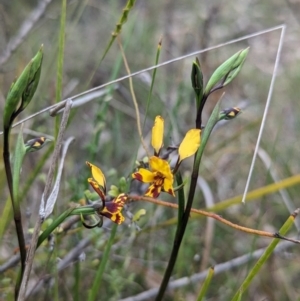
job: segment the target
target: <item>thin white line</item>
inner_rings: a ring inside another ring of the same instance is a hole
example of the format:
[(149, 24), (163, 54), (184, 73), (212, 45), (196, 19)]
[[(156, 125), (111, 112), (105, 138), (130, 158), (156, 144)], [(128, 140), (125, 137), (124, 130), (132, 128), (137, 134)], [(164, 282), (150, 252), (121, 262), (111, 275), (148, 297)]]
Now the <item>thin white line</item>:
[(277, 73), (278, 69), (278, 67), (281, 55), (281, 51), (282, 49), (286, 26), (284, 24), (280, 27), (281, 29), (281, 34), (278, 47), (276, 59), (275, 61), (273, 73), (270, 85), (267, 99), (263, 116), (258, 136), (253, 156), (245, 188), (242, 200), (243, 203), (245, 203), (246, 196), (248, 191), (251, 179), (253, 172), (254, 166), (259, 148), (260, 143), (267, 116), (268, 111), (271, 100)]
[[(68, 98), (69, 99), (74, 100), (79, 97), (98, 90), (108, 86), (119, 82), (129, 78), (140, 74), (169, 64), (180, 60), (206, 52), (211, 50), (220, 48), (224, 46), (232, 44), (251, 38), (281, 29), (285, 26), (284, 24), (277, 26), (244, 36), (227, 42), (223, 43), (190, 53), (170, 60), (147, 68), (119, 78), (96, 87), (81, 93)], [(66, 99), (60, 102), (43, 109), (42, 110), (31, 115), (21, 120), (13, 125), (14, 127), (38, 115), (48, 111), (63, 102), (66, 102)], [(0, 132), (0, 136), (1, 134), (4, 132)]]

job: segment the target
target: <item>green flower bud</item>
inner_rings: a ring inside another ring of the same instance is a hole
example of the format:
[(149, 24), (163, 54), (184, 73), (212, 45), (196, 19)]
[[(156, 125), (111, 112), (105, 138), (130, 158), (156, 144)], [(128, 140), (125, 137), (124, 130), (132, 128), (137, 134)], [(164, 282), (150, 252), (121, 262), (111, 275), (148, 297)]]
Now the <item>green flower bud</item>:
[[(5, 102), (3, 120), (5, 129), (10, 127), (14, 119), (28, 104), (32, 98), (36, 90), (39, 81), (42, 61), (43, 55), (43, 47), (41, 47), (39, 51), (34, 58), (30, 61), (16, 81), (12, 83)], [(22, 99), (20, 107), (19, 105), (20, 97)]]
[(200, 102), (202, 98), (203, 94), (203, 75), (201, 69), (200, 63), (198, 58), (196, 56), (196, 60), (193, 62), (191, 74), (191, 78), (192, 86), (194, 90), (196, 96), (197, 102), (197, 108), (201, 107), (200, 106)]
[(125, 179), (125, 177), (121, 177), (119, 181), (119, 188), (120, 192), (125, 192), (127, 187), (126, 177)]
[(146, 211), (145, 209), (141, 209), (139, 210), (134, 214), (132, 218), (132, 222), (135, 222), (139, 221), (142, 216), (146, 215)]
[(218, 67), (214, 72), (210, 78), (206, 86), (204, 93), (207, 96), (215, 90), (218, 89), (222, 88), (229, 84), (237, 75), (241, 69), (242, 66), (246, 58), (250, 48), (246, 48), (248, 49), (241, 50), (235, 54)]
[(22, 112), (27, 106), (30, 102), (37, 88), (40, 79), (41, 69), (43, 57), (43, 44), (40, 49), (36, 55), (31, 61), (31, 63), (29, 71), (29, 75), (27, 81), (26, 87), (22, 94), (22, 100), (20, 108), (19, 107), (18, 113)]
[(120, 193), (119, 188), (117, 186), (113, 185), (111, 185), (110, 188), (109, 192), (108, 190), (108, 195), (113, 197), (117, 197)]

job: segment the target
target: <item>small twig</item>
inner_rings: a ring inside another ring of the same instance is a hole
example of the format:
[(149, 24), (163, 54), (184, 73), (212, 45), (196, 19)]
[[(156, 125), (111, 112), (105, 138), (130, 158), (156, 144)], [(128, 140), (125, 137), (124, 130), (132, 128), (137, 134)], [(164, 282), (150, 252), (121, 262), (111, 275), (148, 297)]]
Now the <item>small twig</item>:
[(0, 274), (4, 273), (7, 270), (17, 265), (20, 260), (20, 254), (16, 254), (11, 257), (5, 262), (1, 265), (0, 266)]
[(0, 65), (4, 64), (10, 57), (11, 55), (24, 40), (38, 20), (39, 20), (44, 13), (47, 7), (52, 0), (41, 0), (36, 7), (31, 13), (27, 19), (23, 22), (16, 36), (11, 39), (10, 40), (7, 45), (5, 49), (0, 57)]
[[(72, 105), (72, 100), (67, 100), (67, 101), (62, 119), (57, 141), (54, 151), (50, 168), (48, 174), (44, 191), (42, 198), (41, 204), (42, 206), (43, 200), (46, 200), (44, 204), (44, 212), (46, 207), (46, 203), (50, 194), (52, 181), (53, 181), (55, 171), (55, 167), (58, 160), (59, 155), (63, 140), (63, 138), (67, 123), (70, 112)], [(35, 226), (31, 242), (27, 256), (26, 265), (23, 279), (18, 299), (18, 301), (24, 301), (26, 296), (26, 290), (33, 262), (34, 257), (39, 235), (40, 229), (44, 219), (43, 211), (40, 208), (40, 214)]]
[[(259, 230), (254, 229), (238, 225), (238, 224), (233, 223), (222, 217), (214, 213), (192, 208), (191, 212), (212, 218), (230, 227), (243, 232), (260, 236), (272, 238), (276, 238), (286, 240), (295, 243), (300, 244), (300, 241), (298, 240), (287, 238), (282, 236), (278, 233), (273, 233), (265, 231)], [(176, 209), (178, 209), (178, 205), (173, 203), (166, 202), (158, 199), (154, 199), (149, 197), (141, 196), (128, 195), (128, 199), (135, 201), (145, 201), (153, 203), (158, 205)], [(296, 210), (290, 215), (294, 218), (296, 217), (299, 212), (300, 208)]]

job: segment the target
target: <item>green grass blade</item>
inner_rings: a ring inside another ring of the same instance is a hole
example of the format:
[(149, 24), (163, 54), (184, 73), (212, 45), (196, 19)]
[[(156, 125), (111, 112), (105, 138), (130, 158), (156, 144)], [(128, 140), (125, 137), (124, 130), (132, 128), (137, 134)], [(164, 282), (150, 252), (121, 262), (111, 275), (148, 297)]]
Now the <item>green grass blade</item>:
[(214, 268), (212, 267), (210, 267), (206, 278), (202, 286), (198, 296), (197, 299), (197, 301), (202, 301), (204, 297), (205, 296), (212, 279), (212, 278), (214, 274)]
[(115, 31), (112, 33), (111, 38), (107, 45), (101, 58), (99, 64), (100, 65), (103, 60), (111, 47), (116, 38), (120, 33), (124, 24), (127, 21), (130, 10), (132, 9), (134, 5), (136, 0), (128, 0), (121, 16), (118, 23), (116, 24)]
[[(247, 289), (254, 278), (256, 276), (259, 274), (261, 268), (271, 255), (278, 243), (279, 243), (280, 239), (274, 239), (267, 248), (263, 254), (257, 262), (249, 273), (246, 278), (241, 285), (239, 289), (234, 296), (232, 300), (233, 301), (238, 301), (239, 297), (239, 295), (244, 293), (246, 289)], [(280, 235), (285, 235), (289, 229), (290, 229), (294, 222), (295, 218), (300, 211), (300, 209), (297, 209), (293, 214), (292, 213), (279, 231)]]
[[(56, 103), (58, 103), (62, 98), (62, 90), (63, 68), (64, 57), (65, 39), (65, 34), (66, 12), (66, 0), (62, 0), (61, 14), (60, 25), (59, 41), (58, 50), (57, 66), (56, 83)], [(57, 137), (59, 130), (60, 120), (58, 115), (55, 119), (55, 137)]]
[(98, 291), (101, 286), (102, 277), (109, 257), (111, 248), (116, 234), (118, 225), (114, 224), (112, 228), (110, 237), (107, 243), (101, 262), (99, 266), (91, 289), (89, 293), (88, 300), (88, 301), (92, 301), (96, 300)]

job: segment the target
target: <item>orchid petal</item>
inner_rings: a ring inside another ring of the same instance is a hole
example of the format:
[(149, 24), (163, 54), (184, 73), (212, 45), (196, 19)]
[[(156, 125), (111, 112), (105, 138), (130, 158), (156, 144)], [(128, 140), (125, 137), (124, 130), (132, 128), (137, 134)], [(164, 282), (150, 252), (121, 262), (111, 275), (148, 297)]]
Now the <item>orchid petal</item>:
[(166, 192), (175, 197), (175, 195), (173, 187), (173, 181), (170, 180), (166, 178), (164, 179), (163, 190)]
[(151, 156), (149, 160), (149, 164), (153, 172), (157, 172), (160, 173), (164, 177), (170, 179), (173, 183), (173, 175), (169, 164), (167, 161), (155, 156)]
[(163, 141), (164, 125), (164, 119), (160, 116), (156, 116), (153, 128), (152, 129), (152, 139), (151, 144), (155, 151), (155, 154), (158, 155), (163, 145)]
[(104, 216), (108, 218), (114, 222), (118, 224), (120, 224), (124, 222), (125, 218), (121, 212), (127, 200), (127, 195), (123, 193), (124, 194), (120, 194), (117, 198), (116, 197), (113, 201), (105, 203), (105, 207), (97, 214)]
[(104, 192), (106, 192), (106, 182), (105, 177), (101, 169), (87, 161), (86, 160), (86, 164), (90, 167), (92, 174), (93, 177), (96, 182), (103, 188)]
[(186, 158), (191, 156), (196, 153), (200, 145), (201, 140), (200, 133), (201, 135), (201, 130), (199, 129), (192, 129), (188, 131), (185, 136), (179, 147), (178, 151), (179, 155), (179, 162), (180, 162)]
[(140, 181), (144, 183), (150, 183), (154, 181), (154, 174), (150, 171), (146, 169), (142, 168), (141, 168), (138, 170), (139, 171), (132, 174), (132, 178), (133, 178)]

